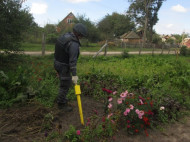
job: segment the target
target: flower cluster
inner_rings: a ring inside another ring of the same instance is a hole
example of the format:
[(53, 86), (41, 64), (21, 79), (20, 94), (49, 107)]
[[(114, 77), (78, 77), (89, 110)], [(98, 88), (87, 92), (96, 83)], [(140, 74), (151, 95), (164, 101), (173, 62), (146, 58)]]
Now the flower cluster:
[(123, 123), (124, 123), (126, 127), (128, 132), (134, 134), (134, 133), (138, 133), (141, 131), (139, 130), (144, 130), (146, 135), (148, 136), (147, 129), (151, 124), (151, 121), (154, 114), (152, 111), (153, 109), (153, 100), (152, 100), (148, 97), (136, 96), (135, 94), (131, 93), (130, 93), (126, 90), (127, 91), (122, 92), (117, 100), (117, 107), (121, 114), (122, 125), (124, 126)]

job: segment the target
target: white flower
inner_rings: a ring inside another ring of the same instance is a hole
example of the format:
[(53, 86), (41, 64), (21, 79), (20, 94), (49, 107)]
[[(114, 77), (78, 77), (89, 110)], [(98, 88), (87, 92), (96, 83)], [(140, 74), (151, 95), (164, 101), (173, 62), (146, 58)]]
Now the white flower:
[(159, 108), (161, 109), (159, 110), (164, 110), (166, 108), (163, 106)]

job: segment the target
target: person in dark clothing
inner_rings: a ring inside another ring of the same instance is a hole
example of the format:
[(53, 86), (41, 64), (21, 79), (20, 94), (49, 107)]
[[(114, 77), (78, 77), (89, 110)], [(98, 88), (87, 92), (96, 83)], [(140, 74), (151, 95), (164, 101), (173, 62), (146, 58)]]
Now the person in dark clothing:
[(68, 105), (68, 101), (67, 97), (66, 97), (72, 82), (75, 84), (77, 84), (78, 79), (77, 72), (77, 67), (76, 69), (77, 62), (80, 52), (79, 48), (81, 44), (80, 43), (79, 39), (80, 39), (87, 36), (87, 29), (83, 24), (79, 23), (76, 23), (73, 28), (73, 32), (69, 32), (62, 35), (58, 38), (56, 44), (55, 44), (54, 63), (54, 67), (57, 72), (59, 76), (60, 83), (59, 92), (56, 101), (58, 105), (58, 108), (62, 109), (66, 109), (66, 111), (72, 111), (72, 107)]

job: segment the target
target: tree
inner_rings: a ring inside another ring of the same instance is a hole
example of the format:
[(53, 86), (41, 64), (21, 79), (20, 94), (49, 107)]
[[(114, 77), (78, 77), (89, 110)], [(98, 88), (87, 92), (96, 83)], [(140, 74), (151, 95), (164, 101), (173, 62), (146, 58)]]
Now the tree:
[(77, 20), (73, 22), (78, 23), (82, 23), (87, 27), (88, 33), (88, 40), (92, 42), (96, 42), (100, 40), (100, 36), (96, 27), (95, 24), (90, 21), (90, 19), (85, 17), (85, 15), (77, 15), (76, 19)]
[(122, 15), (115, 12), (113, 13), (111, 14), (113, 15), (109, 15), (109, 14), (104, 17), (106, 18), (104, 18), (98, 23), (98, 27), (99, 31), (103, 33), (104, 34), (104, 38), (111, 38), (119, 36), (125, 33), (135, 29), (134, 21), (133, 23), (130, 18), (131, 17), (125, 16), (127, 15)]
[(148, 30), (150, 36), (149, 37), (149, 41), (153, 42), (152, 41), (153, 30), (153, 26), (157, 23), (159, 19), (158, 18), (158, 12), (160, 8), (161, 7), (163, 2), (167, 0), (129, 0), (129, 2), (131, 2), (130, 6), (127, 12), (127, 13), (134, 21), (138, 26), (143, 27), (144, 31), (143, 42), (146, 42), (147, 30)]
[(19, 0), (1, 0), (0, 3), (0, 45), (0, 49), (4, 49), (7, 51), (19, 51), (20, 46), (20, 42), (23, 40), (22, 35), (22, 33), (27, 31), (30, 27), (35, 26), (36, 26), (36, 24), (33, 20), (33, 18), (31, 14), (29, 12), (27, 8), (21, 8), (21, 4)]
[(57, 39), (58, 35), (58, 34), (56, 30), (56, 25), (52, 24), (46, 24), (44, 28), (45, 36), (46, 34), (46, 39), (47, 43), (55, 43)]

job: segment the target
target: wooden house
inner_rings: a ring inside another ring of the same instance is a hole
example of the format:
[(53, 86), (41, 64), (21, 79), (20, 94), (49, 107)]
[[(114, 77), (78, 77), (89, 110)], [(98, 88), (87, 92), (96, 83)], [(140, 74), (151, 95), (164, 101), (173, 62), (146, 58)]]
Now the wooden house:
[(190, 38), (185, 38), (182, 43), (182, 45), (184, 45), (188, 47), (186, 48), (190, 48)]
[(123, 42), (131, 44), (139, 44), (142, 40), (138, 34), (137, 34), (133, 31), (131, 31), (131, 32), (123, 34), (124, 35), (120, 36), (120, 38), (122, 41)]
[(60, 22), (59, 23), (56, 29), (57, 32), (60, 32), (64, 30), (64, 29), (68, 29), (73, 27), (74, 21), (76, 19), (73, 13), (71, 12)]

